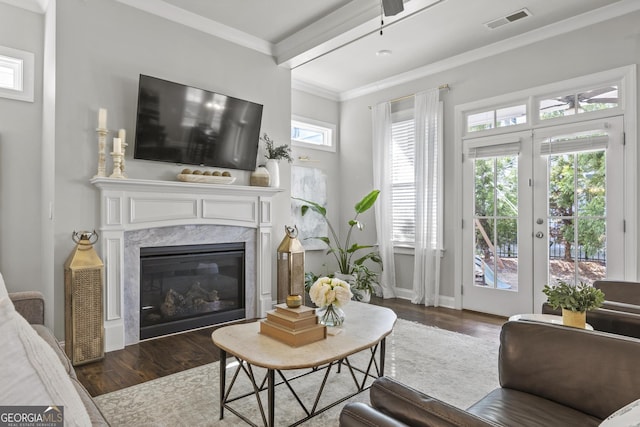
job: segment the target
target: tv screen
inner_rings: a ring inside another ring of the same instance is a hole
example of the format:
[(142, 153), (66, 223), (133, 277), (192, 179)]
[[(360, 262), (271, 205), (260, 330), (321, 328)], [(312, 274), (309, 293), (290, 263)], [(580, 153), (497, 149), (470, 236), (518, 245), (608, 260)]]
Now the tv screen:
[(137, 113), (134, 158), (184, 164), (247, 170), (255, 170), (263, 106), (252, 102), (140, 74)]

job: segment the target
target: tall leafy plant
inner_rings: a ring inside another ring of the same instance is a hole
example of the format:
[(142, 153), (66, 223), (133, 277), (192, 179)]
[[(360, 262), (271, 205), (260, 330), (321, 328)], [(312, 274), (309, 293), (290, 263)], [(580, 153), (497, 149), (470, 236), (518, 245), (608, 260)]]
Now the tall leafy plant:
[(345, 240), (342, 242), (327, 216), (326, 208), (315, 202), (299, 198), (293, 198), (304, 203), (301, 207), (301, 213), (304, 217), (310, 210), (321, 215), (327, 224), (330, 236), (313, 236), (307, 238), (321, 240), (328, 246), (327, 255), (332, 254), (338, 263), (339, 272), (343, 274), (353, 274), (356, 268), (368, 260), (377, 264), (382, 268), (382, 261), (377, 251), (370, 251), (361, 256), (362, 250), (373, 248), (373, 245), (361, 245), (351, 241), (354, 229), (361, 231), (364, 229), (364, 224), (358, 219), (359, 215), (370, 209), (376, 201), (380, 192), (379, 190), (373, 190), (355, 205), (355, 214), (353, 218), (348, 221), (349, 228)]

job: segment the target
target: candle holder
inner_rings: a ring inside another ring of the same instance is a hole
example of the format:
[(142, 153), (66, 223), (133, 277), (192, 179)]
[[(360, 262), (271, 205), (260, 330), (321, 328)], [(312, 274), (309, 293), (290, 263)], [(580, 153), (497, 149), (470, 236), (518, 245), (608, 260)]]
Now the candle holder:
[(127, 178), (127, 174), (125, 172), (125, 157), (126, 149), (128, 146), (128, 145), (123, 139), (121, 144), (122, 150), (122, 154), (121, 169), (121, 173), (124, 178)]
[(122, 153), (111, 152), (110, 154), (111, 154), (113, 161), (113, 172), (110, 176), (110, 178), (115, 178), (122, 179), (126, 178), (122, 173), (122, 167), (121, 169), (123, 158), (124, 157)]
[(106, 165), (105, 167), (106, 159), (106, 149), (105, 151), (106, 143), (106, 137), (108, 133), (108, 130), (103, 128), (97, 128), (96, 131), (98, 135), (98, 145), (99, 149), (98, 156), (98, 167), (97, 174), (93, 177), (106, 177)]

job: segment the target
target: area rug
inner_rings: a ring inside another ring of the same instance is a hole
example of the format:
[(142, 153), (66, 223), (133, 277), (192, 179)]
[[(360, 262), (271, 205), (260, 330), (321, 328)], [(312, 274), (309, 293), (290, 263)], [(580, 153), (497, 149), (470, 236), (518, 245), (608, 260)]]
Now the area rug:
[[(385, 374), (413, 387), (460, 408), (466, 408), (498, 386), (497, 359), (499, 341), (482, 339), (398, 319), (393, 332), (387, 339)], [(95, 400), (112, 426), (239, 426), (248, 424), (226, 410), (224, 420), (219, 420), (219, 363), (213, 363), (96, 397)], [(276, 425), (287, 425), (305, 415), (285, 386), (276, 387)], [(342, 395), (354, 385), (349, 373), (343, 371), (328, 382), (322, 399), (330, 400), (333, 396)], [(322, 374), (315, 373), (302, 380), (298, 387), (306, 406), (312, 405), (317, 387), (322, 380)], [(344, 402), (302, 424), (306, 426), (337, 426), (339, 414)], [(259, 426), (263, 423), (254, 397), (233, 403), (237, 409), (246, 414)], [(346, 401), (357, 401), (368, 402), (368, 390)], [(240, 377), (238, 388), (249, 390), (249, 383)], [(354, 358), (355, 364), (367, 360)], [(230, 367), (227, 372), (227, 382), (232, 372)], [(266, 395), (262, 399), (266, 406)]]

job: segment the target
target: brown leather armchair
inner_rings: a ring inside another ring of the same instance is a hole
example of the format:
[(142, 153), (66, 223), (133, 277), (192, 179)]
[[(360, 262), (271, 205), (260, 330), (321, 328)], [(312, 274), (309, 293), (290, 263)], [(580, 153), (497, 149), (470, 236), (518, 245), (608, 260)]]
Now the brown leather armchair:
[[(640, 283), (635, 282), (623, 281), (604, 280), (602, 281), (595, 281), (593, 286), (603, 291), (605, 295), (605, 302), (601, 308), (587, 312), (586, 317), (587, 322), (596, 330), (638, 338), (640, 338)], [(543, 303), (542, 309), (542, 313), (560, 315), (561, 309), (554, 309), (546, 303)]]
[(491, 392), (466, 410), (459, 409), (385, 377), (376, 380), (370, 390), (370, 404), (352, 403), (345, 406), (340, 415), (340, 425), (345, 427), (362, 426), (522, 426), (596, 426), (615, 411), (640, 398), (640, 340), (618, 335), (529, 321), (512, 321), (504, 324), (501, 333), (498, 366), (501, 387)]

